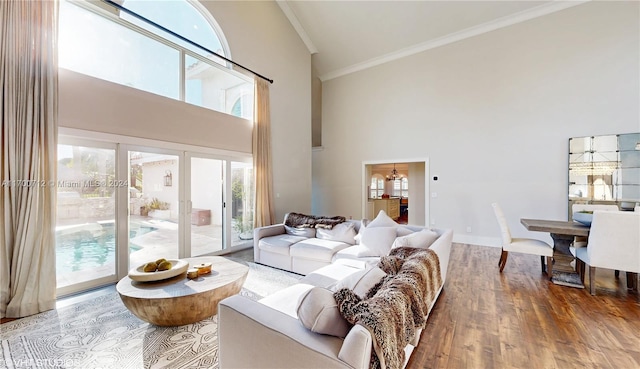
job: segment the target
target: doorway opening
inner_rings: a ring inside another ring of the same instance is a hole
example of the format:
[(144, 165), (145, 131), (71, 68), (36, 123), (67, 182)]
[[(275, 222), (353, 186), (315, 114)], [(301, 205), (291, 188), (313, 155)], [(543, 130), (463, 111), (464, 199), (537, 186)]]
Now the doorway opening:
[(389, 216), (401, 224), (427, 225), (429, 220), (428, 185), (428, 159), (398, 159), (394, 160), (368, 161), (363, 162), (363, 210), (363, 218), (374, 219), (381, 210), (385, 211)]

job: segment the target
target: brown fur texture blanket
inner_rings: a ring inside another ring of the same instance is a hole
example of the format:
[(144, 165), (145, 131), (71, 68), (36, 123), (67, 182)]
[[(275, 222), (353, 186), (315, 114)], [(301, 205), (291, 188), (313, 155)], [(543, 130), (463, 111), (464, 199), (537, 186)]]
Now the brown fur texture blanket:
[(370, 368), (395, 369), (402, 368), (405, 360), (404, 347), (412, 341), (418, 329), (424, 328), (429, 310), (442, 284), (438, 255), (433, 251), (428, 249), (401, 247), (392, 250), (389, 256), (383, 256), (378, 265), (387, 275), (361, 299), (351, 290), (343, 288), (333, 294), (343, 317), (352, 324), (360, 324), (369, 330), (373, 339), (373, 349)]
[(319, 228), (332, 229), (336, 225), (346, 221), (346, 218), (341, 216), (328, 217), (324, 216), (307, 215), (293, 212), (288, 214), (286, 218), (285, 225), (293, 227), (304, 228)]

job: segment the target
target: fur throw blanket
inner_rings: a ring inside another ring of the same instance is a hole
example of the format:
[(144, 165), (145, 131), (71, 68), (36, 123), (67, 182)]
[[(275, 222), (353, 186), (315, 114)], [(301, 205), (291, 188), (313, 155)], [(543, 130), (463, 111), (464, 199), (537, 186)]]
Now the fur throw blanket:
[(341, 315), (352, 324), (360, 324), (369, 330), (373, 338), (373, 348), (370, 369), (401, 369), (405, 360), (404, 347), (412, 341), (418, 329), (424, 328), (429, 310), (442, 284), (438, 255), (432, 250), (406, 247), (393, 248), (389, 256), (383, 256), (378, 265), (387, 275), (361, 299), (351, 290), (344, 288), (334, 293)]
[(288, 214), (285, 221), (285, 225), (288, 226), (300, 228), (320, 228), (331, 229), (338, 224), (346, 221), (346, 218), (341, 216), (328, 217), (322, 216), (307, 215), (298, 213), (292, 213), (294, 212)]

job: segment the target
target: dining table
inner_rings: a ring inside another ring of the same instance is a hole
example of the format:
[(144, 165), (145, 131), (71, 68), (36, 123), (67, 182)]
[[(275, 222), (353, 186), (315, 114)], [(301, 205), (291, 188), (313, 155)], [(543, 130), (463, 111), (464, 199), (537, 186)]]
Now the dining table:
[(528, 219), (522, 218), (521, 223), (528, 231), (548, 232), (553, 240), (553, 264), (551, 280), (554, 284), (578, 288), (584, 288), (583, 282), (575, 268), (575, 256), (571, 253), (570, 248), (575, 236), (584, 236), (588, 238), (590, 226), (580, 223), (572, 221), (551, 220), (539, 219)]

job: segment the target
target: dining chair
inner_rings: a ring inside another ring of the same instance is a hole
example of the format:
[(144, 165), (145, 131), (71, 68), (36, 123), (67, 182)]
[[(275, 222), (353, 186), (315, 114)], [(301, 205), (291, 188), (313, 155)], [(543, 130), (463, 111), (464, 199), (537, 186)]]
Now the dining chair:
[(502, 250), (498, 265), (501, 273), (505, 266), (509, 252), (517, 252), (527, 254), (540, 255), (542, 267), (542, 273), (546, 272), (550, 278), (552, 275), (552, 266), (553, 246), (543, 241), (530, 238), (513, 238), (509, 229), (507, 221), (501, 208), (498, 203), (493, 203), (492, 206), (501, 231), (502, 245)]
[[(579, 269), (583, 280), (585, 275), (585, 265), (589, 265), (589, 282), (591, 296), (596, 294), (595, 272), (597, 267), (624, 271), (628, 273), (640, 273), (640, 212), (607, 211), (597, 210), (593, 212), (593, 217), (586, 247), (576, 249), (576, 256), (584, 265), (580, 265)], [(637, 275), (634, 280), (627, 277), (628, 288), (637, 288)]]
[[(619, 211), (618, 206), (614, 204), (572, 204), (572, 218), (574, 213), (582, 211), (593, 211), (597, 210), (610, 211)], [(572, 244), (573, 249), (570, 251), (575, 255), (575, 248), (584, 247), (587, 245), (587, 236), (576, 236)]]

